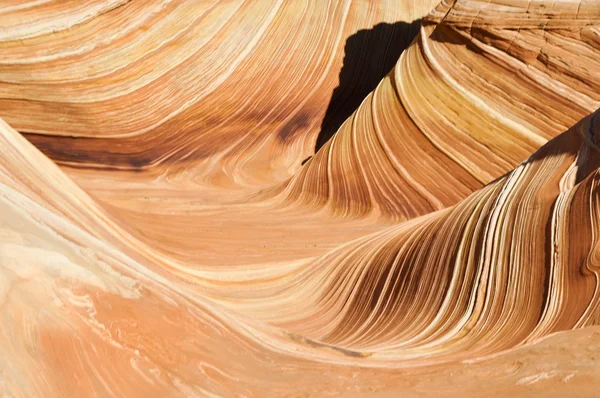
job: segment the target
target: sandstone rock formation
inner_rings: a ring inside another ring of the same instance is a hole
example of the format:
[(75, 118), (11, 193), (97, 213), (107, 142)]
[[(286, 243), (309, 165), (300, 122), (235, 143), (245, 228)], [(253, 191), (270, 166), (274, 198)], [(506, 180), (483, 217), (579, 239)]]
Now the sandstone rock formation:
[(593, 396), (600, 380), (600, 14), (599, 2), (563, 0), (343, 1), (16, 1), (4, 0), (0, 5), (0, 342), (0, 393), (16, 397), (79, 396), (494, 396)]

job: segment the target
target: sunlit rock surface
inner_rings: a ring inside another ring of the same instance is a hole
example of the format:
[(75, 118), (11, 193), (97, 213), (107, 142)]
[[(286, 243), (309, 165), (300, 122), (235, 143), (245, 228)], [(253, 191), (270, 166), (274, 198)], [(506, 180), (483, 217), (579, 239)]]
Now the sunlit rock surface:
[(154, 396), (594, 396), (600, 383), (600, 3), (596, 1), (329, 1), (22, 1), (0, 0), (0, 362), (0, 392), (9, 397)]

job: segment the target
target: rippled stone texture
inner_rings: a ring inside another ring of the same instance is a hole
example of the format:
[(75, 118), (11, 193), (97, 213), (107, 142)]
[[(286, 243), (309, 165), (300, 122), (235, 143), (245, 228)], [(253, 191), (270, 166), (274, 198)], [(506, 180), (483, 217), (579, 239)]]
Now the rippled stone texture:
[(7, 396), (188, 396), (419, 395), (472, 396), (509, 395), (591, 396), (600, 382), (600, 262), (599, 256), (600, 7), (597, 1), (357, 1), (4, 1), (0, 2), (0, 300), (0, 391)]

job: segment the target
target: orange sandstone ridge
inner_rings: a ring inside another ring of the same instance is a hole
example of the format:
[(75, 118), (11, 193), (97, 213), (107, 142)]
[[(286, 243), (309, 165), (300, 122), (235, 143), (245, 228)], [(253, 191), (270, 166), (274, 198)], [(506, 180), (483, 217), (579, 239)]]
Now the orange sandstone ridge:
[(155, 396), (595, 396), (600, 381), (600, 2), (567, 0), (341, 1), (20, 1), (0, 1), (0, 327), (0, 392), (8, 397)]

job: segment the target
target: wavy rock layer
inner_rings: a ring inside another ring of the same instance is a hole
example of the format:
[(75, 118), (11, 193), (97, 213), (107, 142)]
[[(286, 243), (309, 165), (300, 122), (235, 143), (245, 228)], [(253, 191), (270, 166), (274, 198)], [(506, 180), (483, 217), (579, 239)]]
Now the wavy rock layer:
[[(600, 264), (600, 152), (600, 8), (595, 1), (491, 1), (457, 0), (453, 2), (365, 1), (298, 2), (270, 1), (104, 1), (3, 2), (0, 6), (0, 186), (0, 348), (0, 391), (9, 396), (247, 396), (408, 394), (423, 395), (591, 395), (599, 382)], [(385, 70), (395, 50), (408, 46), (391, 72)], [(386, 76), (374, 88), (363, 78), (376, 70)], [(326, 138), (348, 110), (353, 111), (331, 139)], [(301, 165), (316, 145), (318, 153)]]
[(459, 1), (451, 8), (443, 1), (425, 20), (418, 39), (401, 57), (395, 68), (366, 99), (325, 148), (290, 183), (286, 196), (302, 201), (330, 205), (336, 214), (363, 214), (374, 212), (405, 220), (455, 204), (475, 189), (508, 172), (550, 138), (557, 135), (600, 106), (599, 73), (599, 14), (597, 2), (560, 2), (553, 4), (514, 1), (510, 6), (497, 2)]

